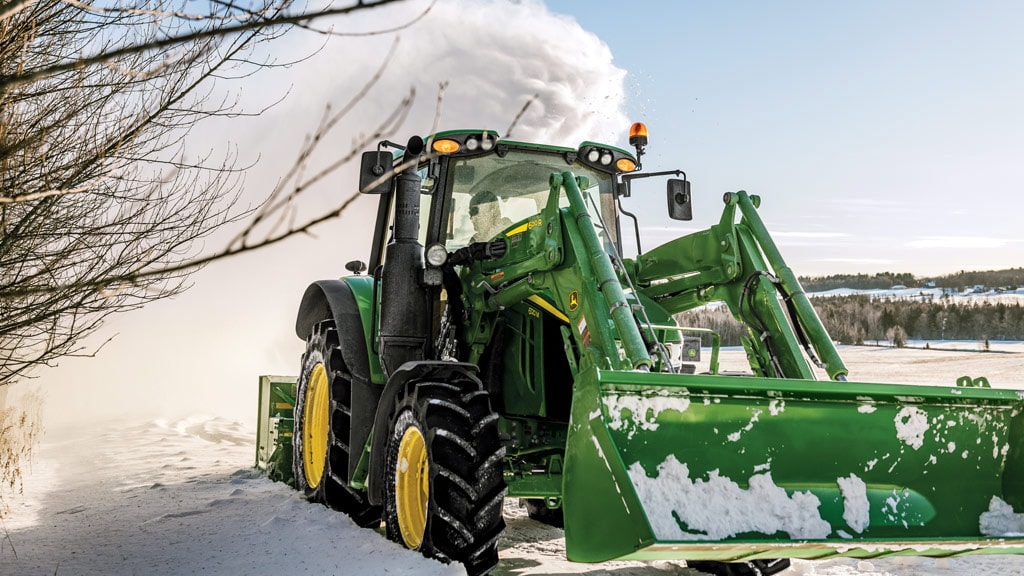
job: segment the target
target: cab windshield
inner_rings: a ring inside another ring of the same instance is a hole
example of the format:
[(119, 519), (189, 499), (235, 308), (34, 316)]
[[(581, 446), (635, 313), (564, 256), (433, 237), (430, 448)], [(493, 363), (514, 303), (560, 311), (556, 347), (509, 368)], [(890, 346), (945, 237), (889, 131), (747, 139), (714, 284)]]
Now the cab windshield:
[[(570, 170), (577, 176), (586, 177), (590, 186), (583, 192), (588, 211), (606, 248), (610, 249), (618, 243), (614, 203), (612, 175), (594, 170), (579, 163), (566, 164), (563, 153), (512, 149), (502, 158), (496, 154), (466, 159), (451, 159), (448, 181), (452, 200), (449, 210), (445, 242), (450, 251), (475, 242), (491, 240), (518, 223), (524, 221), (541, 212), (547, 201), (550, 191), (549, 180), (551, 173), (561, 173)], [(569, 206), (563, 190), (558, 204), (562, 207)]]

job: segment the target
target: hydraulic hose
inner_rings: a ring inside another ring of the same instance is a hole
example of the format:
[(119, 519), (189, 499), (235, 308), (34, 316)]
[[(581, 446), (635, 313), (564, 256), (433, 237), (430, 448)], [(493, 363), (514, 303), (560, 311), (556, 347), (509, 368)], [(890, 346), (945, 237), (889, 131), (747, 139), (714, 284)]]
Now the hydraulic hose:
[(795, 322), (801, 323), (815, 349), (825, 365), (825, 369), (831, 379), (838, 380), (840, 376), (845, 376), (848, 372), (832, 341), (813, 308), (795, 275), (787, 265), (759, 216), (755, 207), (746, 192), (741, 191), (736, 193), (738, 207), (785, 292), (789, 294), (793, 308), (796, 312)]

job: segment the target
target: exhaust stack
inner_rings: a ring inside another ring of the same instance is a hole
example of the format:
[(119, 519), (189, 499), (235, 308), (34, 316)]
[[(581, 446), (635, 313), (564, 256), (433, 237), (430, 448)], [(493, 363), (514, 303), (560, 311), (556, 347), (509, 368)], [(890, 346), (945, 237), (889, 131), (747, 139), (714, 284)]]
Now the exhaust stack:
[[(381, 366), (388, 376), (406, 362), (425, 359), (429, 333), (429, 314), (431, 309), (427, 301), (427, 292), (420, 282), (423, 268), (423, 247), (418, 241), (419, 231), (421, 182), (415, 162), (411, 162), (396, 178), (396, 184), (392, 238), (387, 245), (385, 263), (381, 275), (379, 338)], [(407, 144), (403, 161), (417, 158), (425, 148), (422, 138), (415, 136)]]

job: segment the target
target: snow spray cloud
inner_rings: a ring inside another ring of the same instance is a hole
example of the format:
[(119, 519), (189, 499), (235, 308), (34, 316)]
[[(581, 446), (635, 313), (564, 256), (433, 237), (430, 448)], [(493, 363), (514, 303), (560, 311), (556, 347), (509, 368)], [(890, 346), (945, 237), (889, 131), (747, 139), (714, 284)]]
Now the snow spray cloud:
[[(359, 105), (359, 119), (383, 117), (411, 87), (416, 87), (416, 101), (407, 121), (394, 136), (400, 138), (415, 133), (425, 136), (434, 125), (438, 85), (446, 84), (439, 129), (482, 128), (498, 130), (502, 136), (527, 101), (534, 99), (509, 136), (521, 140), (535, 140), (558, 145), (575, 146), (583, 140), (624, 141), (628, 125), (624, 112), (626, 71), (613, 65), (610, 48), (594, 34), (583, 29), (573, 18), (552, 13), (543, 3), (535, 0), (438, 0), (432, 7), (425, 1), (402, 3), (389, 10), (369, 11), (335, 24), (349, 33), (385, 29), (413, 19), (430, 6), (425, 17), (397, 33), (399, 40), (395, 53), (369, 99)], [(343, 100), (339, 95), (353, 93), (384, 60), (394, 35), (332, 39), (295, 84), (304, 108), (318, 109), (328, 100)]]
[[(540, 2), (450, 0), (440, 2), (400, 46), (398, 77), (414, 76), (429, 89), (429, 82), (447, 81), (441, 127), (489, 127), (504, 133), (526, 101), (534, 99), (509, 136), (517, 139), (542, 141), (573, 147), (583, 140), (613, 141), (623, 137), (628, 126), (624, 112), (626, 71), (614, 66), (610, 49), (595, 35), (586, 31), (572, 18), (553, 14)], [(427, 116), (415, 115), (414, 129), (428, 131), (433, 111), (428, 105)]]

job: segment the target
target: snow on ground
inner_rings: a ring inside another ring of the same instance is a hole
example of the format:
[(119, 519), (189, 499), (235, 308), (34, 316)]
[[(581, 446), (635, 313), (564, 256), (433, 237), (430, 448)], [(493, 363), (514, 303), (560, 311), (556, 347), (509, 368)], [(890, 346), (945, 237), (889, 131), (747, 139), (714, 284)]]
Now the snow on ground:
[[(375, 531), (356, 527), (345, 516), (306, 502), (286, 486), (263, 479), (250, 468), (254, 457), (254, 429), (215, 417), (197, 416), (182, 420), (112, 422), (63, 430), (51, 424), (27, 478), (24, 494), (9, 501), (11, 508), (0, 526), (0, 575), (20, 576), (87, 575), (291, 575), (314, 574), (464, 576), (461, 566), (446, 566), (399, 547)], [(994, 353), (844, 347), (841, 351), (857, 380), (918, 383), (951, 384), (958, 375), (988, 376), (994, 386), (1024, 388), (1024, 344), (993, 345)], [(530, 520), (512, 499), (505, 505), (508, 529), (500, 545), (501, 560), (495, 575), (580, 574), (619, 576), (700, 576), (682, 562), (611, 562), (592, 566), (565, 561), (563, 531)], [(1024, 555), (942, 559), (900, 558), (867, 561), (848, 559), (819, 562), (796, 561), (786, 576), (972, 576), (977, 574), (1024, 576)], [(734, 361), (735, 352), (726, 352), (723, 361)]]
[(809, 297), (849, 296), (854, 295), (868, 296), (873, 299), (931, 300), (937, 301), (944, 297), (959, 303), (1018, 304), (1024, 302), (1024, 288), (1009, 289), (968, 288), (961, 291), (951, 291), (941, 288), (896, 288), (864, 290), (845, 288), (839, 288), (825, 291), (808, 293)]
[(99, 429), (57, 433), (47, 439), (26, 483), (25, 498), (15, 503), (5, 523), (7, 534), (0, 546), (0, 575), (137, 575), (382, 574), (382, 567), (395, 574), (462, 575), (461, 567), (441, 565), (410, 553), (371, 531), (358, 529), (344, 516), (302, 501), (291, 489), (260, 477), (252, 468), (254, 432), (220, 419), (199, 417), (175, 422), (144, 422), (106, 425)]

